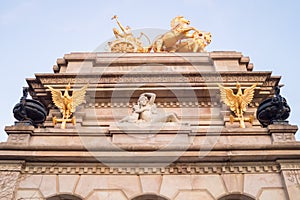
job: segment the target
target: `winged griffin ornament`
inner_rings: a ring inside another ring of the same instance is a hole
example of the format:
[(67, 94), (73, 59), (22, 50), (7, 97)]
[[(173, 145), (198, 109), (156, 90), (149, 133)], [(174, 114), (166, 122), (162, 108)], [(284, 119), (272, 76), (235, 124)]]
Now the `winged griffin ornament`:
[(62, 122), (61, 127), (62, 129), (66, 128), (66, 122), (71, 122), (74, 126), (76, 123), (76, 119), (74, 115), (70, 120), (71, 115), (76, 111), (76, 107), (81, 104), (85, 101), (85, 96), (88, 85), (84, 86), (80, 89), (79, 90), (75, 90), (72, 92), (72, 96), (69, 95), (69, 90), (71, 89), (70, 82), (66, 87), (65, 91), (63, 93), (59, 90), (55, 89), (50, 86), (48, 86), (51, 92), (52, 96), (52, 100), (55, 105), (59, 108), (61, 113), (62, 113), (63, 117), (62, 119), (58, 119), (55, 117), (53, 117), (53, 123), (55, 126), (57, 122)]
[(247, 105), (252, 101), (254, 94), (254, 90), (257, 84), (257, 83), (254, 84), (250, 87), (245, 89), (243, 94), (239, 81), (236, 85), (237, 89), (237, 93), (235, 95), (232, 89), (224, 87), (225, 86), (219, 85), (221, 99), (226, 105), (230, 107), (230, 110), (234, 112), (237, 117), (238, 118), (234, 118), (231, 114), (230, 117), (230, 121), (232, 124), (235, 120), (240, 122), (240, 126), (241, 128), (245, 128), (245, 121), (249, 121), (251, 124), (253, 120), (253, 116), (250, 116), (250, 118), (244, 118), (243, 114), (246, 110), (247, 109)]

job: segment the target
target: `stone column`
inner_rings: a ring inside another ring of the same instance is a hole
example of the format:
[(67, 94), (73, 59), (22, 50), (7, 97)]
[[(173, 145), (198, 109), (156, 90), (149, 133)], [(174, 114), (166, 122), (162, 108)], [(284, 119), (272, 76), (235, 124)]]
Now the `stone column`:
[(300, 189), (300, 163), (298, 159), (298, 161), (288, 160), (281, 160), (277, 162), (279, 162), (281, 169), (281, 174), (283, 178), (287, 194), (289, 200), (297, 200), (299, 199)]
[(0, 163), (0, 199), (3, 200), (10, 200), (14, 199), (14, 192), (19, 182), (20, 178), (20, 173), (22, 168), (23, 162), (24, 161), (9, 161), (1, 160)]

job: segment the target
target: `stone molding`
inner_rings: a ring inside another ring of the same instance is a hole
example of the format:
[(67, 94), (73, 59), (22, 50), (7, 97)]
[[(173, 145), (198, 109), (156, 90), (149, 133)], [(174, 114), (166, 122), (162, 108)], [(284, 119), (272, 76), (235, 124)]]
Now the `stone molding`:
[[(132, 83), (148, 83), (146, 82), (153, 83), (179, 83), (183, 82), (194, 83), (201, 83), (205, 84), (218, 82), (221, 83), (223, 82), (228, 83), (233, 82), (234, 84), (238, 81), (248, 83), (250, 85), (255, 82), (264, 82), (271, 78), (271, 72), (244, 72), (243, 74), (231, 72), (232, 73), (223, 72), (217, 73), (219, 72), (204, 72), (200, 74), (198, 73), (186, 73), (182, 72), (181, 74), (175, 73), (166, 72), (162, 73), (146, 73), (141, 74), (137, 73), (133, 74), (116, 74), (118, 73), (110, 74), (109, 73), (103, 74), (62, 74), (36, 74), (36, 79), (26, 79), (30, 86), (34, 83), (39, 82), (43, 84), (66, 84), (70, 83), (85, 84), (89, 83), (92, 87), (93, 84), (111, 83), (109, 84)], [(277, 80), (272, 80), (269, 84), (273, 83), (274, 84)]]
[[(182, 102), (157, 102), (156, 104), (158, 108), (182, 108), (187, 107), (185, 108), (193, 107), (191, 108), (198, 107), (207, 107), (212, 108), (216, 107), (218, 108), (222, 107), (222, 103), (220, 102), (200, 101), (202, 102), (184, 102), (180, 101)], [(132, 107), (132, 103), (127, 103), (129, 102), (123, 103), (124, 102), (117, 103), (107, 102), (103, 102), (101, 103), (87, 103), (85, 106), (85, 108), (130, 108)], [(253, 108), (254, 108), (258, 107), (259, 103), (257, 102), (252, 102), (247, 106)]]
[(283, 170), (300, 170), (300, 163), (297, 159), (296, 161), (290, 160), (279, 160), (276, 162), (280, 163), (280, 169)]
[(98, 164), (92, 164), (80, 166), (69, 164), (58, 164), (54, 167), (53, 163), (45, 164), (35, 164), (31, 163), (33, 164), (28, 164), (23, 168), (22, 173), (31, 174), (80, 174), (103, 175), (121, 175), (128, 174), (126, 175), (135, 174), (141, 175), (144, 174), (155, 174), (166, 175), (171, 174), (175, 175), (198, 174), (219, 174), (254, 173), (276, 173), (280, 172), (280, 167), (276, 164), (269, 163), (261, 164), (253, 163), (230, 165), (227, 166), (218, 164), (198, 165), (193, 164), (189, 165), (184, 165), (178, 164), (165, 167), (151, 167), (153, 166), (145, 167), (126, 166), (122, 167), (112, 167), (102, 166)]
[(5, 132), (6, 130), (7, 134), (26, 134), (24, 135), (28, 134), (31, 135), (34, 131), (35, 130), (34, 126), (30, 126), (18, 125), (17, 126), (15, 125), (13, 126), (6, 126), (5, 128)]
[[(222, 104), (219, 102), (209, 102), (204, 101), (200, 102), (156, 102), (157, 107), (160, 108), (171, 108), (196, 107), (221, 107)], [(132, 107), (132, 103), (125, 103), (121, 102), (119, 103), (104, 102), (100, 103), (87, 103), (85, 106), (85, 108), (130, 108)], [(249, 107), (254, 107), (257, 105), (252, 103)]]
[(0, 163), (0, 171), (21, 171), (23, 168), (23, 164), (24, 166), (25, 161), (15, 161), (5, 160), (1, 160)]

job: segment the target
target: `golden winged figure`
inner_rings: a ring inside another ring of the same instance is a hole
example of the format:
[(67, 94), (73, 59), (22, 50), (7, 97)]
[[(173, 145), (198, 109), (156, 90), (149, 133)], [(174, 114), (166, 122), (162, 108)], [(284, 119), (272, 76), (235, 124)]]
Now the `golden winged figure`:
[(76, 111), (76, 107), (85, 101), (85, 96), (88, 85), (84, 86), (80, 89), (79, 90), (75, 90), (72, 92), (72, 96), (69, 95), (69, 90), (71, 89), (70, 82), (66, 87), (65, 91), (63, 93), (59, 90), (55, 89), (50, 86), (48, 86), (51, 92), (52, 96), (52, 100), (57, 107), (59, 108), (61, 113), (62, 113), (63, 117), (62, 119), (58, 119), (54, 118), (52, 123), (56, 124), (56, 122), (62, 122), (61, 128), (65, 128), (67, 122), (71, 122), (76, 125), (76, 121), (74, 116), (72, 120), (70, 118), (72, 114)]
[[(239, 81), (236, 85), (236, 86), (238, 90), (236, 94), (234, 94), (233, 90), (229, 88), (225, 88), (224, 86), (220, 85), (219, 86), (220, 91), (221, 99), (226, 105), (230, 107), (230, 110), (234, 112), (237, 117), (237, 119), (240, 123), (240, 128), (245, 128), (244, 119), (243, 113), (245, 112), (248, 104), (252, 101), (254, 94), (254, 90), (257, 85), (257, 83), (254, 84), (250, 87), (245, 89), (243, 94)], [(233, 121), (232, 116), (231, 117), (232, 121)]]

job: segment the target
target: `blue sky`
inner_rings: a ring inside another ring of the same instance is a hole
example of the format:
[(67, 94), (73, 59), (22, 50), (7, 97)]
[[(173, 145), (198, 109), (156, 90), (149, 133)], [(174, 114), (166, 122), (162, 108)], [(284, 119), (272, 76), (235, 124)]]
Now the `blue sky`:
[[(56, 59), (62, 57), (67, 53), (93, 51), (96, 47), (112, 37), (112, 29), (116, 24), (109, 19), (116, 13), (120, 20), (123, 24), (130, 25), (133, 29), (148, 28), (168, 29), (170, 20), (177, 15), (182, 15), (189, 19), (192, 25), (202, 30), (210, 31), (213, 36), (212, 44), (206, 50), (211, 51), (238, 51), (251, 58), (255, 71), (273, 71), (273, 75), (282, 75), (281, 83), (286, 86), (282, 89), (282, 95), (287, 98), (288, 102), (292, 109), (291, 116), (289, 120), (291, 124), (299, 125), (300, 111), (299, 101), (300, 97), (298, 86), (300, 77), (299, 55), (300, 38), (300, 1), (296, 0), (186, 0), (179, 1), (143, 0), (76, 0), (0, 0), (0, 38), (1, 78), (2, 94), (0, 100), (0, 141), (4, 141), (7, 137), (3, 127), (15, 123), (12, 114), (12, 109), (19, 100), (22, 94), (22, 87), (26, 85), (25, 78), (34, 77), (34, 73), (43, 73), (52, 72), (52, 66), (56, 63)], [(296, 138), (300, 139), (299, 133)]]

